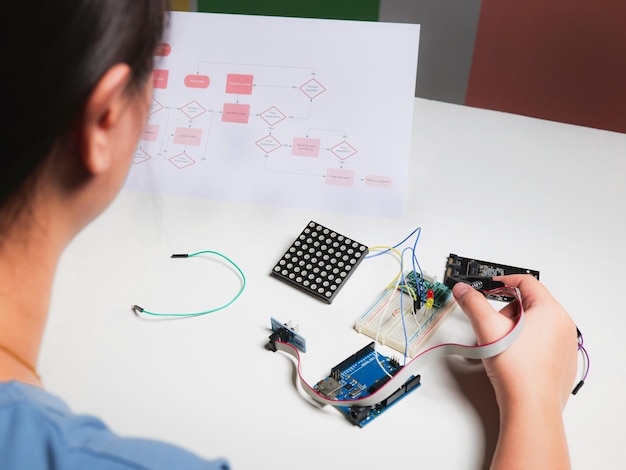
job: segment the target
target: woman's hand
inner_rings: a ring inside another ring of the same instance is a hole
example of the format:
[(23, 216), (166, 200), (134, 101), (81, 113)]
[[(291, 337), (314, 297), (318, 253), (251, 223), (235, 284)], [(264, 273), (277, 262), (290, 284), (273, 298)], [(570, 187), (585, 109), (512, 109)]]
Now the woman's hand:
[[(573, 388), (577, 366), (577, 332), (575, 324), (564, 309), (541, 283), (530, 275), (512, 275), (493, 278), (509, 286), (518, 288), (524, 309), (525, 321), (521, 334), (507, 350), (494, 357), (483, 360), (487, 374), (494, 388), (500, 411), (500, 436), (493, 463), (494, 468), (569, 468), (569, 459), (562, 418), (562, 411)], [(510, 331), (520, 310), (515, 301), (497, 312), (482, 294), (465, 284), (457, 283), (453, 289), (454, 297), (471, 322), (480, 344), (488, 343), (498, 339)]]

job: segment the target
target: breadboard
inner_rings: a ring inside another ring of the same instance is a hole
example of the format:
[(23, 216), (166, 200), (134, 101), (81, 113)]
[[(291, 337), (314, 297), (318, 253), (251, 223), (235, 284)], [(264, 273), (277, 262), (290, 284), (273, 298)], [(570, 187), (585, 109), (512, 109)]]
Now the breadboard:
[[(422, 349), (424, 344), (432, 335), (453, 308), (455, 302), (450, 289), (446, 286), (436, 281), (430, 276), (424, 275), (421, 290), (421, 308), (415, 310), (414, 298), (402, 289), (385, 289), (371, 307), (357, 319), (354, 327), (357, 332), (367, 335), (381, 344), (386, 345), (408, 356), (413, 357)], [(440, 299), (432, 308), (426, 308), (426, 289), (432, 289), (435, 294), (435, 298)], [(404, 275), (408, 285), (415, 284), (416, 276), (411, 272)], [(423, 279), (418, 274), (417, 279)]]

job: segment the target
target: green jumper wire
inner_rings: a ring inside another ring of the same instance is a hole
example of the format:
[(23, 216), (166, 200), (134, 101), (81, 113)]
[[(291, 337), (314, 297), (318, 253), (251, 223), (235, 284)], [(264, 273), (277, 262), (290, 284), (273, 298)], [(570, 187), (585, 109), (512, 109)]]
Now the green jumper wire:
[(209, 310), (192, 313), (157, 313), (149, 311), (137, 305), (133, 305), (131, 308), (137, 316), (141, 313), (154, 316), (165, 317), (192, 317), (204, 315), (223, 310), (235, 302), (243, 292), (246, 286), (246, 279), (244, 274), (240, 267), (228, 257), (218, 252), (209, 250), (205, 250), (190, 254), (172, 254), (170, 258), (188, 258), (203, 254), (210, 254), (218, 256), (225, 260), (239, 272), (242, 280), (242, 286), (235, 296), (229, 301), (223, 305)]

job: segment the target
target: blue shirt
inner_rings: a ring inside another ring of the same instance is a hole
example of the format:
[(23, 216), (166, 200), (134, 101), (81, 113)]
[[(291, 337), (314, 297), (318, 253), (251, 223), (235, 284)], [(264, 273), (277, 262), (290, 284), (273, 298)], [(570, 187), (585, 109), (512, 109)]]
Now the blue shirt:
[(82, 469), (96, 470), (179, 469), (226, 470), (230, 468), (225, 460), (208, 461), (178, 447), (153, 440), (120, 437), (113, 433), (97, 418), (73, 414), (64, 402), (40, 388), (13, 381), (0, 383), (0, 469)]

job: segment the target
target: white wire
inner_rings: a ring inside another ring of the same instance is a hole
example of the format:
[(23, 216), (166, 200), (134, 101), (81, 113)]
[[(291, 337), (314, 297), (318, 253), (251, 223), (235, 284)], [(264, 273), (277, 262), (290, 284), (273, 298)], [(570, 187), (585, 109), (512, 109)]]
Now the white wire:
[[(395, 288), (389, 290), (389, 299), (386, 304), (383, 310), (379, 314), (379, 323), (376, 334), (375, 341), (377, 344), (379, 341), (379, 334), (381, 330), (383, 321), (389, 307), (396, 292), (400, 292), (398, 289), (400, 277), (398, 281)], [(393, 379), (393, 377), (386, 369), (380, 361), (378, 352), (376, 351), (375, 357), (377, 362), (386, 375)]]

